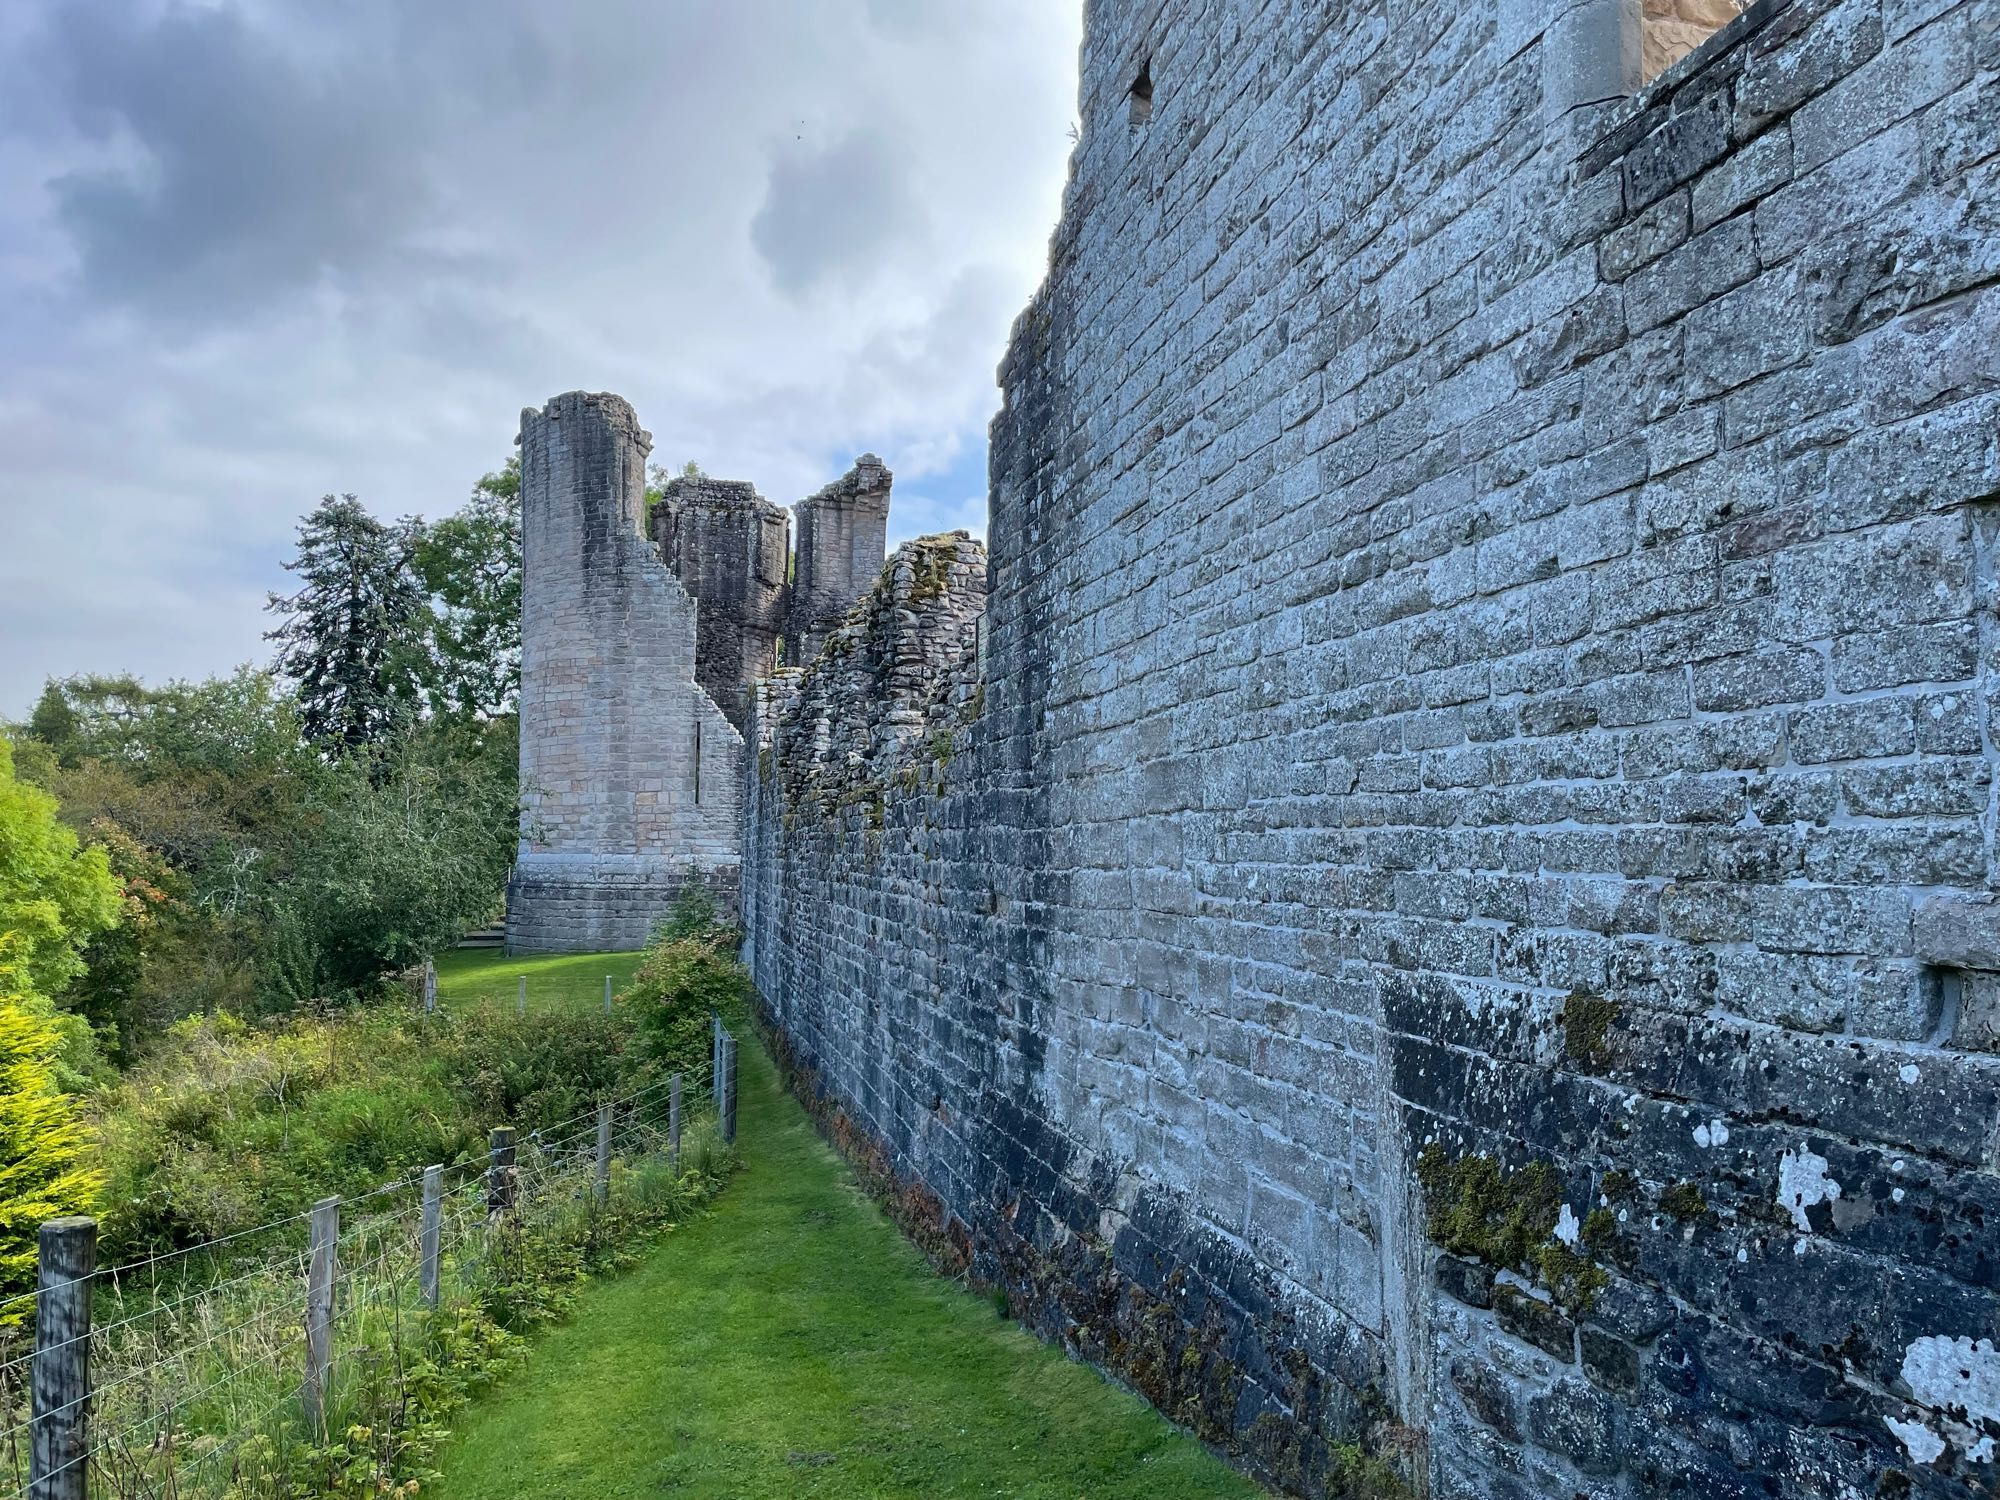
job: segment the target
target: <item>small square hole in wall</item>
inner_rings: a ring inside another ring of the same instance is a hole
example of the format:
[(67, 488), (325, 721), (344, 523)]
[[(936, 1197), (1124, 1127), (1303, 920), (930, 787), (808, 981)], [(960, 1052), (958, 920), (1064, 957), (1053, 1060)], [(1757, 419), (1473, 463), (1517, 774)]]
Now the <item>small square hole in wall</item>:
[(1932, 1043), (1967, 1050), (2000, 1051), (2000, 972), (1933, 964), (1923, 967), (1924, 999), (1933, 1028)]
[(1150, 74), (1150, 59), (1142, 63), (1129, 91), (1129, 122), (1134, 127), (1144, 125), (1149, 120), (1153, 103), (1153, 86)]

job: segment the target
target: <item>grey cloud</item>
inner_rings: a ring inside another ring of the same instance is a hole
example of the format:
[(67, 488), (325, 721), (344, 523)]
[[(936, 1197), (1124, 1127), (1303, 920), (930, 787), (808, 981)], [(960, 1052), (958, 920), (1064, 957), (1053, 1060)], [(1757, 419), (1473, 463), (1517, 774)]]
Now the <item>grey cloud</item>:
[(64, 85), (73, 122), (85, 135), (116, 148), (118, 161), (66, 170), (49, 183), (58, 217), (75, 244), (87, 288), (103, 299), (180, 317), (252, 307), (410, 254), (409, 238), (435, 200), (420, 158), (410, 150), (410, 110), (391, 108), (380, 80), (348, 68), (316, 69), (234, 10), (175, 7), (136, 27), (128, 6), (65, 3), (55, 12), (46, 42), (49, 71)]
[(914, 249), (922, 236), (925, 219), (911, 180), (912, 166), (908, 153), (879, 128), (857, 131), (826, 149), (784, 148), (772, 163), (764, 200), (751, 223), (751, 240), (781, 289), (797, 297), (833, 278), (853, 287), (879, 266), (892, 249)]

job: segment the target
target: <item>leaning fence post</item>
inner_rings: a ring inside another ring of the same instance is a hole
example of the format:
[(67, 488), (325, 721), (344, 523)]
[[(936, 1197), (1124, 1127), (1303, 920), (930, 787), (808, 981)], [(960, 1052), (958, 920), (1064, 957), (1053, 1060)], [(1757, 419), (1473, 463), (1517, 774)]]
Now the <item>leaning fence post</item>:
[(87, 1493), (91, 1387), (89, 1367), (91, 1284), (96, 1268), (96, 1221), (88, 1217), (65, 1217), (43, 1223), (39, 1229), (35, 1351), (32, 1369), (32, 1431), (29, 1500), (85, 1500)]
[(597, 1115), (597, 1124), (594, 1191), (597, 1204), (602, 1208), (608, 1201), (613, 1115), (613, 1105), (607, 1102), (599, 1105)]
[(332, 1325), (339, 1231), (340, 1198), (330, 1197), (313, 1204), (310, 1219), (310, 1251), (305, 1328), (306, 1368), (302, 1392), (308, 1429), (324, 1438), (326, 1433), (328, 1384), (332, 1365)]
[(721, 1132), (724, 1143), (733, 1143), (736, 1136), (736, 1115), (737, 1093), (736, 1066), (737, 1042), (733, 1034), (725, 1032), (723, 1038), (724, 1080), (724, 1090), (721, 1108)]
[(516, 1132), (512, 1127), (498, 1126), (491, 1129), (487, 1181), (487, 1205), (489, 1219), (495, 1219), (512, 1210), (515, 1199)]
[(517, 1015), (525, 1016), (527, 1005), (527, 977), (523, 975), (519, 977), (517, 993)]
[(443, 1165), (431, 1165), (424, 1169), (422, 1181), (422, 1202), (420, 1222), (420, 1285), (423, 1301), (434, 1310), (439, 1305), (440, 1297), (441, 1184)]
[(433, 962), (427, 958), (423, 981), (423, 1002), (425, 1014), (435, 1014), (437, 1000), (437, 977)]
[(679, 1170), (682, 1127), (683, 1089), (683, 1075), (677, 1071), (672, 1077), (670, 1087), (670, 1113), (669, 1128), (672, 1171), (677, 1175)]

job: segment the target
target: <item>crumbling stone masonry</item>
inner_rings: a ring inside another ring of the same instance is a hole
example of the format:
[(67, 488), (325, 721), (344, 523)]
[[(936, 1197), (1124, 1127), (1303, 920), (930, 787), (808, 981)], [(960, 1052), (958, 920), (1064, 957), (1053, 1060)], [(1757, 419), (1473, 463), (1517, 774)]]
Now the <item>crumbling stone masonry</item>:
[(868, 589), (883, 564), (892, 480), (890, 470), (872, 454), (863, 454), (846, 475), (795, 506), (798, 531), (797, 565), (786, 640), (786, 662), (801, 667), (815, 659), (827, 634), (839, 626), (858, 598)]
[(740, 732), (744, 728), (753, 684), (776, 670), (789, 600), (790, 518), (784, 509), (763, 499), (750, 483), (689, 476), (670, 479), (647, 521), (659, 554), (697, 605), (696, 679)]
[(695, 678), (696, 609), (679, 582), (640, 533), (650, 438), (622, 398), (576, 392), (523, 412), (521, 436), (524, 559), (521, 733), (522, 838), (508, 893), (507, 940), (511, 952), (592, 951), (641, 947), (653, 923), (693, 870), (733, 908), (740, 858), (743, 739)]
[(742, 883), (751, 958), (777, 1039), (802, 1089), (935, 1255), (1005, 1289), (1026, 1324), (1118, 1372), (1172, 1415), (1292, 1492), (1460, 1497), (1969, 1497), (1994, 1493), (2000, 1422), (2000, 1091), (1994, 667), (2000, 415), (2000, 9), (1986, 0), (1760, 0), (1636, 93), (1651, 5), (1634, 0), (1095, 1), (1082, 54), (1082, 130), (1046, 285), (1015, 326), (993, 438), (990, 557), (959, 541), (908, 550), (821, 658), (757, 690)]

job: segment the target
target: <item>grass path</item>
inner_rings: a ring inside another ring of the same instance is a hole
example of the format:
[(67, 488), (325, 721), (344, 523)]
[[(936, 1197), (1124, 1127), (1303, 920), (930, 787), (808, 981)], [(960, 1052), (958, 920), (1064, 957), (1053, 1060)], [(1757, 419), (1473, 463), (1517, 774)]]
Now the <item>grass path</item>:
[(778, 1083), (773, 1065), (747, 1036), (741, 1046), (740, 1143), (745, 1165), (709, 1215), (672, 1233), (642, 1266), (587, 1293), (574, 1321), (537, 1341), (529, 1367), (473, 1408), (441, 1462), (445, 1481), (425, 1494), (449, 1500), (622, 1500), (626, 1497), (910, 1497), (1034, 1497), (1038, 1500), (1188, 1500), (1261, 1494), (1139, 1400), (997, 1317), (991, 1305), (938, 1278), (854, 1181)]
[(615, 990), (624, 988), (643, 955), (635, 952), (510, 957), (497, 950), (452, 949), (435, 958), (440, 1003), (465, 1009), (477, 1005), (515, 1007), (518, 999), (518, 980), (525, 975), (528, 981), (527, 999), (530, 1010), (570, 1009), (601, 1004), (604, 977), (612, 976)]

